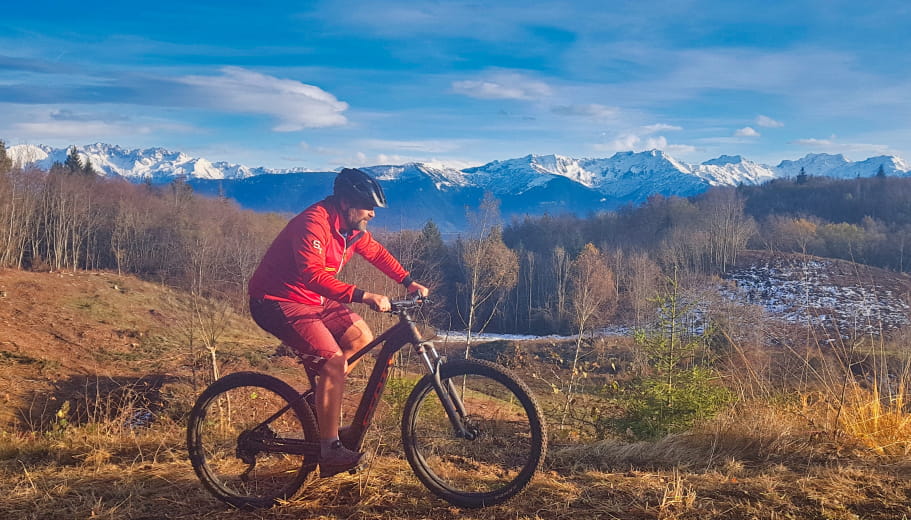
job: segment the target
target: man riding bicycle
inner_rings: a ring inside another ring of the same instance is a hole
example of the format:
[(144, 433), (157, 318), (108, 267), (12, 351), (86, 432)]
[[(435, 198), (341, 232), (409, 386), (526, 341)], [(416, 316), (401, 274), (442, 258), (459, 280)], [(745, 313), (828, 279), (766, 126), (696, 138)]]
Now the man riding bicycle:
[(297, 352), (308, 369), (318, 374), (315, 396), (315, 406), (320, 432), (321, 446), (319, 463), (321, 477), (326, 477), (357, 467), (363, 454), (347, 449), (339, 440), (339, 419), (346, 376), (351, 368), (347, 361), (352, 354), (373, 340), (373, 334), (363, 319), (346, 305), (352, 302), (363, 303), (380, 312), (390, 310), (390, 299), (384, 294), (372, 293), (336, 279), (339, 272), (355, 251), (393, 280), (405, 286), (409, 292), (427, 296), (429, 289), (413, 280), (408, 272), (366, 229), (367, 224), (375, 215), (374, 207), (386, 207), (386, 198), (380, 185), (362, 170), (345, 168), (335, 177), (333, 195), (310, 206), (291, 220), (271, 244), (249, 283), (250, 311), (257, 324)]

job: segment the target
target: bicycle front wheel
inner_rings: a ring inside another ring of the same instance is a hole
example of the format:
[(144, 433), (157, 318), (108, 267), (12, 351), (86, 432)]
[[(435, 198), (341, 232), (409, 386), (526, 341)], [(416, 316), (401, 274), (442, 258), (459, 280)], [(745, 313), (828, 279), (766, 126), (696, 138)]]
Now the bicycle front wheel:
[(263, 373), (240, 372), (220, 378), (202, 393), (190, 414), (187, 437), (190, 460), (196, 473), (207, 489), (220, 499), (236, 507), (247, 509), (270, 506), (293, 495), (316, 465), (315, 454), (302, 454), (305, 441), (317, 441), (319, 437), (315, 419), (299, 394), (285, 382)]
[(402, 425), (402, 437), (407, 460), (422, 483), (438, 496), (459, 507), (484, 507), (504, 502), (521, 491), (527, 486), (545, 457), (547, 445), (546, 431), (540, 409), (527, 387), (505, 368), (481, 360), (454, 360), (441, 365), (439, 374), (444, 398), (452, 400), (461, 411), (459, 421), (468, 435), (461, 435), (446, 412), (434, 385), (435, 378), (431, 373), (419, 381), (406, 402)]

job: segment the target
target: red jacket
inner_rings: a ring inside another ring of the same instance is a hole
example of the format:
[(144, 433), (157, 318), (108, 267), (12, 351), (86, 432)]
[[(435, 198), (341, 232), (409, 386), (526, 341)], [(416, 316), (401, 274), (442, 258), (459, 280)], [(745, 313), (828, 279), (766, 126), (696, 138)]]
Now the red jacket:
[(359, 300), (364, 293), (353, 285), (337, 280), (338, 273), (355, 251), (390, 278), (401, 283), (409, 274), (392, 255), (366, 231), (355, 231), (345, 236), (339, 231), (342, 220), (339, 208), (330, 197), (314, 204), (293, 218), (279, 234), (268, 249), (249, 283), (249, 293), (251, 297), (318, 305), (324, 303), (323, 297), (345, 303)]

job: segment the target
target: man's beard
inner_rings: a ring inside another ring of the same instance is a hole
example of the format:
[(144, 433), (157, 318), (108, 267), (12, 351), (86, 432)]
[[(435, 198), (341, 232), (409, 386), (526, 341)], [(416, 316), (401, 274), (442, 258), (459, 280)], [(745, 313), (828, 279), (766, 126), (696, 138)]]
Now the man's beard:
[(367, 227), (367, 219), (354, 220), (355, 216), (349, 213), (346, 217), (347, 217), (347, 226), (350, 231), (365, 231)]

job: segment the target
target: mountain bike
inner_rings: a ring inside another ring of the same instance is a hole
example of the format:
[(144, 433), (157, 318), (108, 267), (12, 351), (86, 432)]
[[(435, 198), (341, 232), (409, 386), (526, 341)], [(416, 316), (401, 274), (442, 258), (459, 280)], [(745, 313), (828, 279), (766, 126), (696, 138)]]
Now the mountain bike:
[[(547, 446), (546, 428), (541, 410), (527, 386), (507, 368), (489, 362), (471, 359), (447, 360), (438, 353), (432, 341), (422, 339), (415, 320), (424, 299), (393, 300), (391, 312), (399, 317), (397, 322), (350, 358), (351, 363), (382, 344), (350, 426), (339, 433), (344, 446), (359, 452), (383, 393), (397, 351), (411, 344), (426, 372), (406, 399), (401, 418), (401, 436), (405, 457), (418, 478), (431, 492), (458, 507), (477, 508), (502, 503), (525, 489), (545, 457)], [(320, 445), (316, 416), (310, 404), (317, 376), (308, 372), (310, 389), (300, 393), (277, 377), (255, 372), (237, 372), (218, 379), (202, 392), (190, 414), (187, 439), (190, 460), (199, 479), (214, 496), (236, 507), (247, 509), (271, 506), (294, 495), (317, 466)]]

